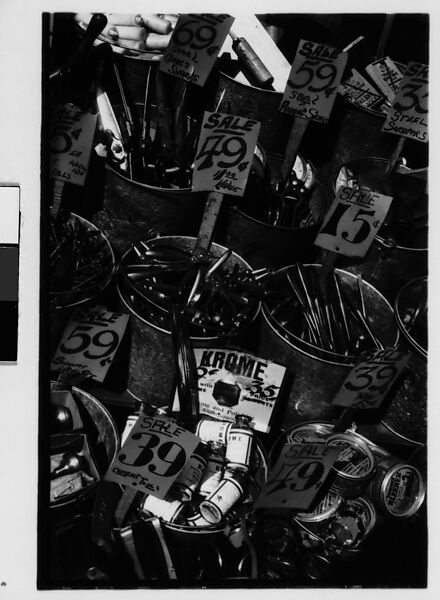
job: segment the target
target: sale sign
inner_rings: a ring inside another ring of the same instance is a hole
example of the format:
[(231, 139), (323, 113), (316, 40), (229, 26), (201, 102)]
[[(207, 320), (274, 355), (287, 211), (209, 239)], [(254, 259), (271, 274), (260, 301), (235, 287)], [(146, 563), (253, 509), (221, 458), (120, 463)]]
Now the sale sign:
[(285, 444), (274, 467), (269, 474), (268, 479), (262, 491), (255, 504), (255, 508), (286, 508), (302, 510), (308, 510), (314, 499), (321, 488), (331, 468), (338, 457), (341, 450), (322, 443), (307, 443), (303, 444)]
[(411, 139), (427, 143), (428, 139), (428, 98), (429, 66), (414, 62), (410, 62), (398, 89), (391, 109), (388, 114), (384, 125), (381, 131), (391, 133)]
[(128, 323), (129, 315), (111, 312), (102, 307), (97, 307), (90, 309), (77, 309), (70, 319), (64, 331), (63, 336), (52, 360), (51, 369), (55, 371), (67, 369), (98, 381), (103, 381), (116, 353)]
[(386, 216), (393, 198), (365, 188), (354, 188), (342, 186), (324, 219), (323, 223), (314, 243), (322, 248), (348, 256), (364, 257)]
[(128, 435), (126, 440), (108, 470), (105, 479), (124, 485), (128, 485), (158, 498), (164, 498), (179, 474), (200, 442), (200, 438), (179, 426), (172, 420), (166, 417), (146, 416), (140, 416)]
[(363, 355), (361, 360), (350, 372), (333, 400), (333, 404), (349, 408), (364, 409), (374, 409), (379, 407), (382, 403), (394, 382), (406, 366), (412, 354), (390, 349), (372, 351)]
[(280, 107), (280, 111), (322, 123), (326, 123), (329, 118), (347, 62), (347, 53), (339, 52), (332, 47), (304, 40), (300, 40), (297, 52), (294, 59)]
[(189, 14), (180, 16), (174, 30), (169, 44), (160, 63), (160, 70), (171, 75), (200, 86), (204, 85), (215, 63), (220, 50), (234, 21), (234, 17), (224, 14)]
[(243, 197), (252, 162), (260, 127), (260, 122), (248, 118), (220, 113), (205, 111), (195, 159), (192, 190), (197, 191), (211, 191)]
[(96, 127), (97, 115), (86, 113), (71, 103), (56, 107), (52, 116), (49, 137), (50, 165), (50, 173), (51, 177), (82, 186), (84, 186)]

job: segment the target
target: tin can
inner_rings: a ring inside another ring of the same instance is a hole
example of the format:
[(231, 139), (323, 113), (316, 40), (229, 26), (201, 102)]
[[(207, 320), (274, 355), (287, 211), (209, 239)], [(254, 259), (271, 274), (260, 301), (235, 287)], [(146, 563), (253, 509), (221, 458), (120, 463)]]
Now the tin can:
[(224, 421), (219, 421), (203, 418), (198, 422), (195, 433), (204, 443), (212, 442), (217, 443), (226, 444), (229, 431), (232, 427), (232, 423)]
[(142, 510), (160, 518), (167, 522), (173, 523), (179, 520), (183, 516), (182, 513), (185, 507), (185, 502), (168, 498), (160, 499), (152, 495), (148, 495), (145, 500), (142, 506)]
[(333, 480), (330, 486), (330, 490), (339, 494), (345, 497), (354, 497), (360, 495), (366, 488), (373, 476), (375, 471), (375, 460), (371, 450), (364, 441), (353, 433), (346, 433), (342, 434), (333, 434), (327, 439), (326, 443), (331, 446), (341, 447), (341, 452), (333, 466), (332, 470), (335, 475)]
[(200, 503), (200, 512), (207, 521), (212, 524), (218, 524), (224, 519), (228, 512), (244, 494), (244, 486), (246, 478), (245, 474), (234, 470), (234, 472), (230, 471), (226, 473), (224, 478), (214, 492), (205, 500)]
[(203, 528), (212, 527), (212, 524), (203, 517), (199, 510), (195, 507), (191, 515), (186, 517), (185, 524), (188, 526), (196, 528)]
[(295, 517), (298, 521), (307, 522), (318, 522), (327, 519), (337, 511), (343, 500), (342, 496), (331, 491), (330, 490), (312, 511), (298, 513)]
[(247, 468), (250, 464), (252, 450), (253, 436), (253, 431), (248, 428), (234, 426), (229, 431), (227, 436), (226, 457), (228, 464), (239, 465)]
[(172, 486), (172, 493), (178, 496), (182, 501), (186, 502), (192, 499), (193, 495), (199, 484), (205, 471), (207, 465), (207, 461), (203, 455), (203, 448), (200, 444), (180, 473)]
[(370, 496), (381, 512), (386, 516), (400, 519), (412, 517), (420, 508), (425, 498), (426, 488), (423, 478), (419, 470), (415, 466), (395, 460), (391, 456), (387, 459), (383, 459), (377, 466), (377, 475), (371, 483), (369, 488)]
[(199, 494), (205, 497), (210, 496), (218, 487), (223, 477), (224, 469), (226, 462), (221, 450), (223, 448), (222, 444), (209, 443), (210, 451), (208, 455), (206, 468), (202, 476), (199, 490)]
[(333, 429), (333, 425), (329, 423), (310, 422), (299, 425), (290, 430), (287, 435), (287, 442), (291, 444), (312, 443), (319, 443), (324, 441), (331, 433)]
[(330, 518), (326, 532), (324, 536), (327, 545), (342, 548), (352, 548), (356, 547), (370, 534), (374, 527), (377, 519), (376, 512), (372, 503), (362, 497), (346, 499), (334, 516)]

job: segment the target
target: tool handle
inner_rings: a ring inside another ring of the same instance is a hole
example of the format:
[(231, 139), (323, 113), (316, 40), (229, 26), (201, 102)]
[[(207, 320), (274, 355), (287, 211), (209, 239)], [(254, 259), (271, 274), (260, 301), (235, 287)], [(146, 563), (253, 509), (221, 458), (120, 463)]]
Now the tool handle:
[(233, 40), (232, 47), (237, 55), (240, 64), (244, 73), (251, 84), (260, 87), (269, 87), (273, 83), (274, 78), (246, 39), (241, 37), (237, 37)]
[(173, 158), (173, 144), (171, 132), (171, 119), (170, 110), (166, 98), (166, 93), (163, 79), (159, 69), (157, 67), (156, 72), (156, 94), (157, 112), (156, 119), (157, 133), (159, 133), (159, 138), (160, 148), (164, 158), (170, 160)]
[(223, 199), (223, 194), (216, 192), (211, 192), (209, 193), (197, 239), (193, 253), (196, 258), (202, 258), (210, 248), (212, 236), (221, 207)]
[(107, 18), (104, 14), (98, 13), (92, 17), (85, 33), (81, 40), (70, 56), (61, 70), (62, 75), (66, 75), (70, 73), (79, 66), (86, 57), (93, 45), (96, 39), (107, 24)]

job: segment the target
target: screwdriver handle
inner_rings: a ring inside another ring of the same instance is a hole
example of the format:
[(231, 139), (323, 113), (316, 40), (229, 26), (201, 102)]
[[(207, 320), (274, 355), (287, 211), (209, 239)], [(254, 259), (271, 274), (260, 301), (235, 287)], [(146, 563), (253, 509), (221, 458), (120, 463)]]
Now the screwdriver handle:
[(236, 53), (244, 73), (251, 84), (260, 87), (267, 88), (273, 83), (274, 79), (273, 77), (259, 57), (245, 38), (239, 37), (230, 32), (230, 34), (233, 40), (232, 47)]

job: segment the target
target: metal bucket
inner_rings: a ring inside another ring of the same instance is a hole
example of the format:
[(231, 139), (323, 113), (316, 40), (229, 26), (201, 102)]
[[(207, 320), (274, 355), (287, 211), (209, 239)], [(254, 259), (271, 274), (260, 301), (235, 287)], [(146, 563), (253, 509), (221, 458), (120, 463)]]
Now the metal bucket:
[[(385, 295), (389, 301), (393, 302), (398, 291), (405, 283), (415, 278), (427, 274), (428, 264), (428, 254), (427, 243), (416, 242), (413, 247), (401, 245), (390, 239), (377, 235), (372, 244), (366, 256), (362, 259), (341, 259), (341, 266), (351, 272), (359, 273)], [(338, 187), (338, 175), (344, 167), (350, 168), (355, 174), (361, 164), (370, 165), (376, 173), (384, 172), (389, 160), (376, 157), (367, 157), (353, 160), (341, 166), (335, 175), (333, 188), (336, 195)], [(395, 199), (391, 206), (391, 210), (398, 199)], [(374, 183), (370, 186), (374, 190)], [(403, 177), (412, 177), (408, 174)], [(417, 244), (422, 244), (419, 248)]]
[[(146, 314), (141, 314), (135, 309), (128, 293), (120, 283), (117, 287), (119, 296), (124, 307), (132, 315), (131, 324), (131, 342), (128, 390), (134, 397), (146, 402), (152, 402), (161, 406), (168, 405), (172, 400), (175, 387), (175, 379), (177, 372), (175, 363), (171, 332), (152, 322)], [(191, 337), (192, 347), (197, 348), (203, 348), (213, 346), (225, 347), (238, 341), (237, 337)], [(166, 236), (159, 238), (186, 250), (192, 250), (197, 238), (181, 236)], [(232, 267), (237, 264), (243, 269), (251, 268), (240, 256), (233, 252), (226, 262), (224, 266)], [(219, 257), (225, 252), (227, 248), (213, 242), (210, 249), (213, 257)], [(257, 316), (260, 308), (259, 303), (253, 321)]]
[[(115, 457), (119, 447), (119, 435), (114, 420), (106, 408), (92, 395), (74, 386), (70, 390), (77, 404), (87, 437), (99, 475), (104, 476), (108, 468)], [(51, 513), (57, 518), (72, 513), (76, 506), (96, 492), (98, 481), (87, 486), (78, 492), (63, 500), (63, 499), (51, 504)], [(57, 385), (52, 381), (52, 386)]]
[(251, 217), (235, 207), (229, 207), (224, 223), (222, 235), (219, 241), (239, 254), (255, 269), (264, 267), (275, 268), (280, 268), (296, 262), (310, 262), (314, 260), (318, 249), (313, 243), (328, 207), (328, 201), (323, 188), (316, 180), (309, 203), (311, 211), (314, 215), (315, 223), (307, 227), (299, 228), (294, 228), (282, 226), (274, 226)]
[[(259, 354), (264, 357), (286, 364), (293, 371), (293, 381), (290, 388), (286, 410), (283, 421), (284, 427), (289, 427), (301, 422), (313, 420), (334, 420), (341, 410), (331, 405), (332, 400), (351, 368), (356, 364), (358, 357), (341, 355), (314, 347), (293, 335), (283, 334), (264, 304), (263, 306), (263, 318), (261, 322)], [(364, 299), (367, 312), (371, 317), (371, 323), (373, 331), (381, 332), (381, 341), (385, 346), (393, 347), (398, 343), (399, 333), (395, 324), (393, 308), (382, 294), (370, 284), (364, 282)], [(342, 286), (354, 294), (356, 286), (356, 275), (336, 268)], [(320, 268), (320, 265), (306, 265), (309, 267)], [(281, 269), (276, 275), (287, 269)]]

